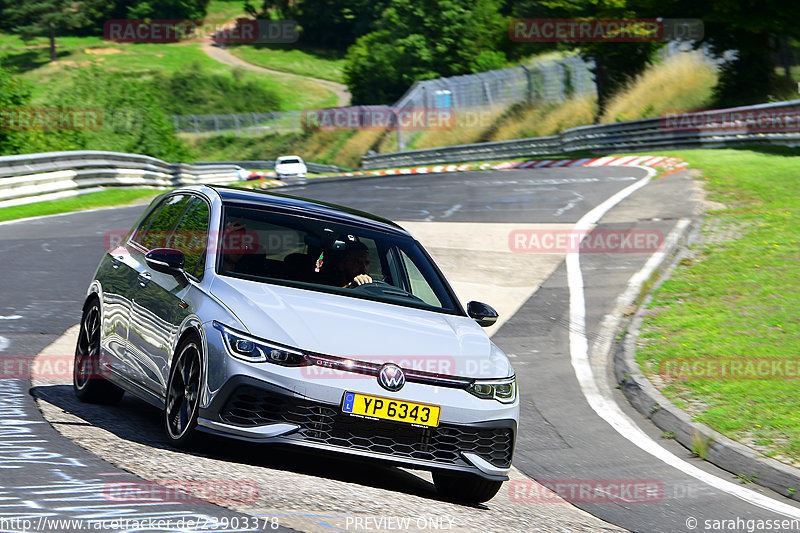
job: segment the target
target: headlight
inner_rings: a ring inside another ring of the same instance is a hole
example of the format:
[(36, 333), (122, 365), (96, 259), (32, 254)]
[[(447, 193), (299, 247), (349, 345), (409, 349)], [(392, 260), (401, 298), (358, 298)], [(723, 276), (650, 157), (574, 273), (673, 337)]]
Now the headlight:
[(514, 403), (517, 393), (516, 376), (509, 377), (511, 378), (488, 380), (477, 380), (466, 389), (472, 394), (483, 399), (494, 399), (502, 403)]
[(305, 356), (302, 352), (263, 340), (234, 330), (214, 321), (212, 326), (221, 332), (227, 352), (233, 357), (250, 362), (268, 362), (285, 366), (302, 366), (307, 363)]

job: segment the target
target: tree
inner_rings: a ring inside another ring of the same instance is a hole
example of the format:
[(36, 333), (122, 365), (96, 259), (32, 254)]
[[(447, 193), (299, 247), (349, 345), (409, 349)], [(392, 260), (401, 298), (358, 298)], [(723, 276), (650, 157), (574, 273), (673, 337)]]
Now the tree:
[(48, 95), (54, 107), (69, 109), (74, 108), (97, 109), (103, 116), (97, 129), (90, 128), (67, 131), (48, 132), (39, 151), (78, 150), (87, 149), (104, 150), (148, 155), (170, 161), (186, 160), (188, 153), (185, 147), (175, 133), (173, 124), (161, 100), (163, 93), (157, 90), (157, 85), (150, 80), (133, 77), (123, 72), (107, 72), (94, 65), (89, 67), (71, 71), (69, 83), (63, 84), (58, 92)]
[(133, 3), (118, 0), (120, 5), (130, 5), (127, 9), (127, 16), (132, 19), (188, 20), (203, 20), (206, 16), (208, 4), (210, 0), (154, 0), (150, 1), (146, 0)]
[(505, 20), (499, 13), (499, 0), (392, 0), (377, 24), (377, 30), (358, 39), (348, 52), (345, 64), (345, 76), (355, 104), (384, 103), (394, 101), (406, 91), (415, 81), (462, 74), (503, 67), (506, 62), (505, 55), (498, 50), (500, 40), (506, 38)]
[(20, 153), (25, 147), (25, 134), (21, 132), (15, 132), (7, 123), (8, 113), (15, 108), (25, 107), (30, 99), (30, 88), (8, 71), (0, 67), (0, 154), (5, 155)]
[[(602, 114), (608, 101), (627, 81), (643, 71), (652, 60), (654, 52), (663, 45), (657, 42), (604, 42), (582, 42), (551, 44), (549, 48), (578, 48), (583, 59), (593, 64), (593, 71), (598, 94), (598, 117)], [(545, 1), (531, 0), (515, 1), (512, 8), (513, 17), (522, 18), (606, 19), (624, 19), (628, 20), (655, 16), (643, 4), (643, 0), (550, 0)]]
[(29, 2), (20, 2), (10, 5), (3, 10), (2, 14), (11, 24), (10, 31), (21, 36), (23, 40), (28, 41), (38, 36), (48, 36), (50, 43), (50, 57), (52, 62), (57, 60), (55, 36), (62, 31), (81, 27), (90, 23), (92, 14), (96, 12), (92, 0), (83, 1), (67, 0), (34, 0)]
[(312, 45), (343, 51), (356, 42), (358, 38), (375, 29), (376, 22), (380, 19), (382, 13), (389, 4), (389, 0), (299, 0), (289, 12), (289, 16), (296, 19), (301, 28), (303, 42)]
[(777, 51), (782, 40), (800, 37), (800, 26), (796, 22), (800, 16), (800, 3), (773, 0), (640, 0), (649, 11), (653, 12), (657, 9), (665, 17), (688, 18), (698, 18), (704, 21), (704, 39), (697, 45), (708, 44), (712, 52), (720, 56), (727, 50), (735, 51), (736, 58), (722, 66), (719, 83), (715, 88), (716, 105), (725, 106), (761, 103), (767, 101), (777, 82), (775, 71)]
[(245, 0), (244, 5), (244, 9), (246, 13), (256, 19), (260, 20), (264, 19), (269, 20), (275, 18), (284, 18), (289, 16), (289, 0), (262, 0), (260, 4), (253, 5), (249, 0)]

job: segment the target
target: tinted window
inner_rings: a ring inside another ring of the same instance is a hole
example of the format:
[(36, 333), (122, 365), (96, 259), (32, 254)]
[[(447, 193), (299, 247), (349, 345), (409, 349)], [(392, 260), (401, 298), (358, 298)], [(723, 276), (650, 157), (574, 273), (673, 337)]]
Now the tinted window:
[(400, 254), (405, 271), (406, 276), (412, 293), (416, 295), (426, 303), (433, 306), (440, 306), (442, 305), (435, 292), (426, 279), (420, 268), (404, 251), (400, 250)]
[(135, 242), (141, 243), (141, 239), (152, 221), (154, 217), (158, 212), (164, 201), (161, 201), (156, 204), (147, 214), (142, 220), (131, 239)]
[(174, 248), (183, 252), (185, 257), (185, 271), (197, 277), (201, 277), (203, 268), (203, 260), (208, 235), (209, 211), (207, 203), (196, 197), (186, 211), (167, 243), (167, 248)]
[[(448, 288), (417, 243), (411, 239), (355, 226), (237, 206), (226, 206), (223, 216), (223, 236), (220, 240), (219, 261), (216, 269), (220, 274), (257, 281), (269, 282), (407, 306), (453, 313), (458, 309)], [(353, 284), (355, 276), (368, 275), (373, 283)]]
[(153, 218), (143, 235), (139, 238), (139, 243), (148, 249), (162, 248), (166, 247), (170, 237), (177, 224), (194, 197), (187, 195), (174, 195), (165, 199), (158, 212)]

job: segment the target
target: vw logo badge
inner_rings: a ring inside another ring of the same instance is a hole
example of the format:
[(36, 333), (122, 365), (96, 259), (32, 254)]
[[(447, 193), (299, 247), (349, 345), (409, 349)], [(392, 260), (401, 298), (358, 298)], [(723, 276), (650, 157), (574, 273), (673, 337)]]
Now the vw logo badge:
[(379, 384), (385, 389), (393, 392), (398, 391), (405, 385), (405, 376), (403, 370), (398, 366), (392, 363), (387, 363), (382, 366), (378, 378)]

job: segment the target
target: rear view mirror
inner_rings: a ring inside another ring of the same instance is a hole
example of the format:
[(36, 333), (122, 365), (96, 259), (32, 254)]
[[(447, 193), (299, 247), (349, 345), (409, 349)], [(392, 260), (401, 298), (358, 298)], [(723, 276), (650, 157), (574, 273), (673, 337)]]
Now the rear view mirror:
[(482, 327), (488, 327), (493, 325), (497, 320), (499, 315), (492, 307), (484, 303), (476, 301), (470, 301), (467, 305), (467, 314), (472, 318)]
[(157, 248), (146, 254), (145, 258), (149, 267), (156, 271), (172, 275), (183, 274), (183, 270), (185, 262), (185, 255), (179, 250), (167, 248)]

